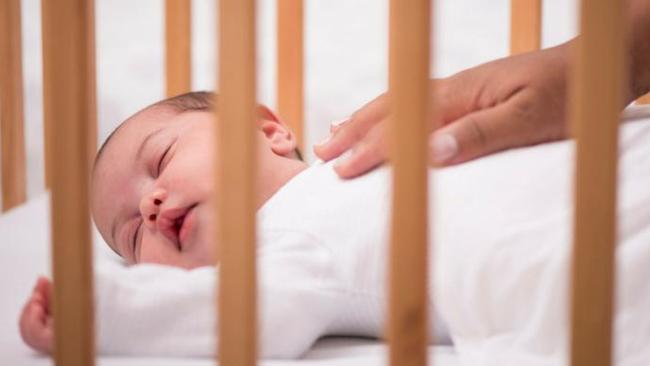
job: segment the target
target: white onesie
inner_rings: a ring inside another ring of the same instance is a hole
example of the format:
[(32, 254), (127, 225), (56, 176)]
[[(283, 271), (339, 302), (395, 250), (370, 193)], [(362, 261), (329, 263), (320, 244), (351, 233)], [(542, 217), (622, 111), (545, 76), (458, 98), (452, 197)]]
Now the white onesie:
[[(387, 244), (390, 206), (390, 171), (386, 168), (380, 168), (357, 179), (343, 181), (335, 174), (332, 163), (316, 163), (285, 184), (258, 212), (258, 293), (260, 356), (264, 358), (297, 358), (319, 338), (326, 335), (348, 335), (382, 337), (385, 324)], [(176, 268), (154, 265), (140, 265), (129, 268), (107, 264), (98, 266), (96, 277), (98, 351), (103, 355), (212, 356), (216, 353), (215, 283), (218, 279), (218, 267), (206, 267), (188, 271)], [(430, 331), (432, 341), (449, 342), (444, 326), (431, 309), (429, 318), (434, 321)]]

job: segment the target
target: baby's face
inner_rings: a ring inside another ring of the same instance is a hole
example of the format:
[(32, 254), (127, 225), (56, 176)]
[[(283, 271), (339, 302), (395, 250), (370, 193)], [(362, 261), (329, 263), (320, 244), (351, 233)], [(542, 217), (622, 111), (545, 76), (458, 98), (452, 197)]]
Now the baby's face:
[(196, 111), (178, 113), (168, 108), (152, 108), (135, 116), (116, 131), (106, 146), (95, 168), (91, 193), (93, 216), (100, 232), (108, 244), (129, 263), (157, 263), (190, 268), (213, 264), (215, 260), (211, 228), (214, 223), (211, 202), (214, 182), (212, 176), (214, 157), (214, 115), (208, 112)]

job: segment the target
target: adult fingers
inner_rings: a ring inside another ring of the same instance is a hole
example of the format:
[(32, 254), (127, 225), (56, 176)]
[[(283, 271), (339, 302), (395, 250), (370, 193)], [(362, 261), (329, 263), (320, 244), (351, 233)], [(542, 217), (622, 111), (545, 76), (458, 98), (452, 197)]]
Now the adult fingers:
[(384, 162), (386, 158), (386, 150), (387, 152), (384, 130), (385, 132), (385, 121), (374, 126), (360, 142), (356, 144), (351, 152), (350, 156), (337, 163), (334, 168), (338, 175), (342, 178), (353, 178), (363, 174)]
[(542, 141), (534, 141), (534, 136), (544, 136), (544, 134), (534, 130), (547, 127), (537, 122), (531, 110), (533, 104), (525, 102), (531, 98), (528, 91), (522, 91), (517, 94), (507, 101), (494, 107), (474, 112), (452, 122), (433, 133), (430, 139), (430, 149), (432, 162), (436, 165), (454, 165), (488, 155), (506, 149), (530, 144)]
[(364, 106), (350, 117), (347, 121), (339, 122), (337, 126), (330, 129), (335, 132), (324, 141), (314, 146), (314, 152), (321, 160), (328, 161), (339, 156), (365, 137), (369, 130), (383, 119), (388, 112), (387, 99), (386, 95), (382, 94)]
[(329, 130), (330, 134), (333, 134), (338, 130), (346, 123), (350, 121), (351, 117), (345, 117), (345, 118), (331, 122)]
[(474, 111), (479, 108), (476, 104), (477, 100), (476, 94), (481, 88), (476, 87), (482, 81), (473, 79), (468, 80), (464, 73), (460, 73), (446, 78), (433, 80), (432, 94), (433, 98), (433, 104), (435, 108), (435, 114), (439, 122), (444, 125)]

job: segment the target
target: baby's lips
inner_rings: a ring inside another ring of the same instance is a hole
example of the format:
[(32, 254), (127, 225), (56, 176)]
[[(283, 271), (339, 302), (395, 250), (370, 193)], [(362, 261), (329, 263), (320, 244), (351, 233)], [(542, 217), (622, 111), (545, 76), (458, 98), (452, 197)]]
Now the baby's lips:
[(157, 220), (157, 229), (161, 231), (161, 233), (171, 241), (176, 244), (178, 244), (179, 238), (178, 236), (177, 221), (185, 216), (191, 207), (192, 206), (182, 207), (169, 209), (162, 211)]
[(196, 211), (193, 209), (197, 206), (193, 204), (186, 213), (182, 220), (182, 221), (178, 227), (178, 233), (180, 249), (183, 250), (185, 246), (189, 244), (188, 242), (196, 220)]

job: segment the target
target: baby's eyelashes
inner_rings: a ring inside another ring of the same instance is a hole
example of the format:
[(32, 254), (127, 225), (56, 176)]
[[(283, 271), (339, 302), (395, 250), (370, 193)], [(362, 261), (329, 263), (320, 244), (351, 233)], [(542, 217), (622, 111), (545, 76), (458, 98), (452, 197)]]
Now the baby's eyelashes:
[(173, 154), (173, 149), (176, 145), (176, 139), (174, 139), (167, 147), (162, 154), (158, 160), (155, 176), (157, 179), (162, 173), (162, 172), (166, 166), (169, 162), (170, 159)]

